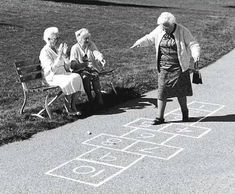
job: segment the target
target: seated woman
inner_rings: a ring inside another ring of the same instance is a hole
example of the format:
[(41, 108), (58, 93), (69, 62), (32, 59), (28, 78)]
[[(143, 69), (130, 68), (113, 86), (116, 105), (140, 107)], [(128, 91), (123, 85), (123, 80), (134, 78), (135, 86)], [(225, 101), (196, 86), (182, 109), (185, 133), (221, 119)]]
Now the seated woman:
[(101, 92), (101, 88), (99, 78), (99, 72), (101, 69), (105, 64), (106, 63), (102, 54), (98, 50), (96, 46), (92, 40), (91, 42), (91, 35), (88, 30), (89, 29), (83, 28), (79, 30), (75, 33), (75, 35), (77, 40), (76, 44), (72, 46), (70, 55), (71, 67), (72, 71), (80, 74), (82, 78), (85, 91), (88, 97), (89, 102), (93, 102), (93, 97), (91, 91), (91, 82), (93, 87), (99, 105), (103, 105), (103, 101)]
[(62, 90), (65, 95), (65, 104), (66, 111), (70, 114), (76, 115), (80, 115), (82, 113), (76, 108), (76, 103), (81, 92), (84, 92), (84, 89), (81, 77), (77, 73), (66, 72), (65, 67), (67, 64), (68, 66), (70, 62), (66, 54), (68, 47), (66, 43), (61, 43), (59, 46), (59, 31), (57, 27), (48, 27), (44, 32), (43, 40), (47, 43), (42, 49), (39, 57), (41, 64), (42, 68), (44, 72), (45, 79), (49, 85), (54, 86), (59, 86)]

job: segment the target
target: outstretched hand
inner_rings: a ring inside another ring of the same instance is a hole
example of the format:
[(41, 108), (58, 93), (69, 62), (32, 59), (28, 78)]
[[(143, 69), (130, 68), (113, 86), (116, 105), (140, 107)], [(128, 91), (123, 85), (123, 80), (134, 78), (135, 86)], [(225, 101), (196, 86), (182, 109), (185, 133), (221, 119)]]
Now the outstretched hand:
[(58, 49), (58, 56), (61, 57), (62, 57), (63, 51), (63, 47), (65, 46), (61, 43)]
[(129, 48), (132, 49), (138, 46), (134, 45), (136, 44), (133, 45)]
[(138, 40), (129, 48), (131, 49), (140, 47), (140, 42), (139, 44)]

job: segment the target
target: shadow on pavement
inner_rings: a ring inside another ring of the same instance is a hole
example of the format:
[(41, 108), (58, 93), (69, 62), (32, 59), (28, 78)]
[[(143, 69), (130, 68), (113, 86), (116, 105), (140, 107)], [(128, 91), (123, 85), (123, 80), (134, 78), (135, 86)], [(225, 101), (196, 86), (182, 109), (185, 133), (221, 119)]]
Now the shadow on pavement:
[(113, 107), (109, 109), (103, 110), (98, 112), (97, 114), (102, 115), (117, 114), (122, 113), (127, 111), (125, 110), (136, 109), (144, 109), (145, 107), (155, 105), (156, 107), (157, 99), (155, 98), (145, 98), (143, 95), (142, 97), (134, 99), (131, 100), (126, 102)]
[(228, 114), (230, 115), (218, 116), (211, 116), (207, 117), (199, 122), (235, 122), (235, 114)]
[[(230, 115), (216, 116), (209, 116), (205, 118), (203, 117), (190, 117), (189, 121), (187, 122), (196, 122), (201, 119), (203, 119), (199, 122), (235, 122), (235, 114), (228, 114)], [(176, 123), (181, 122), (183, 121), (169, 121), (169, 123)]]

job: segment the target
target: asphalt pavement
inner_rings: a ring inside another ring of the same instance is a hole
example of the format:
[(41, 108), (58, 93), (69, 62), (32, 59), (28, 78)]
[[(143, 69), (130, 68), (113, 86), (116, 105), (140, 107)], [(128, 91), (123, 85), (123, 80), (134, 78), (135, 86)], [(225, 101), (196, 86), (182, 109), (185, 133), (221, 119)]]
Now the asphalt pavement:
[(190, 122), (181, 122), (181, 116), (177, 100), (168, 103), (166, 109), (166, 123), (162, 125), (151, 125), (157, 114), (157, 109), (154, 104), (157, 90), (147, 93), (141, 98), (129, 101), (113, 108), (55, 129), (39, 133), (27, 140), (8, 144), (0, 147), (0, 194), (7, 194), (113, 194), (159, 194), (163, 193), (186, 194), (192, 193), (221, 194), (235, 193), (235, 107), (234, 99), (235, 93), (235, 70), (234, 66), (235, 60), (235, 49), (211, 65), (201, 70), (203, 84), (197, 85), (193, 84), (194, 95), (188, 99), (191, 118)]

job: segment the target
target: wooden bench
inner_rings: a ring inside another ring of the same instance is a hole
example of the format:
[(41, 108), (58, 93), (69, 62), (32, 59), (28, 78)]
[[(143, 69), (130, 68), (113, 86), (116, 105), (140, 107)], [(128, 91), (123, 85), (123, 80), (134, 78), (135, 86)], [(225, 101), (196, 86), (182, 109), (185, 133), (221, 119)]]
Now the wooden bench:
[[(42, 69), (39, 60), (25, 60), (23, 61), (16, 61), (14, 64), (16, 71), (18, 75), (19, 81), (21, 83), (23, 90), (24, 97), (23, 104), (20, 110), (20, 114), (23, 114), (24, 110), (25, 107), (28, 99), (29, 93), (46, 93), (44, 108), (37, 113), (31, 115), (43, 118), (42, 114), (45, 110), (50, 119), (52, 118), (51, 111), (50, 113), (49, 106), (62, 95), (62, 92), (58, 86), (48, 86), (44, 80)], [(54, 96), (50, 102), (48, 102), (49, 97), (51, 94), (53, 90), (57, 89), (58, 91), (56, 95)]]

